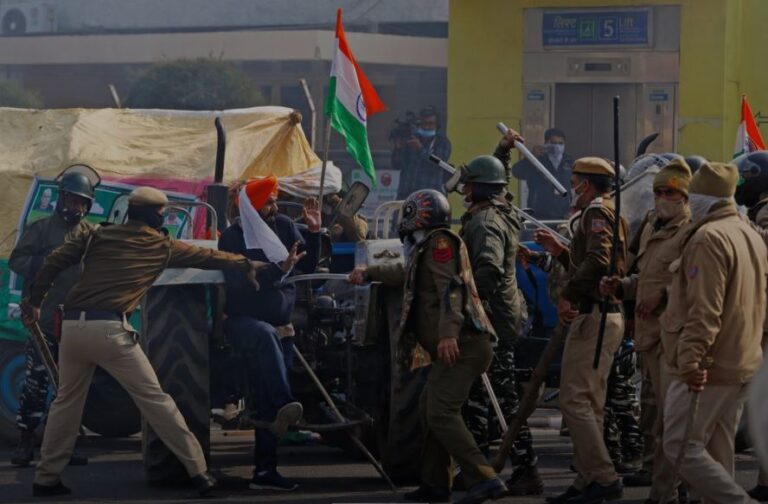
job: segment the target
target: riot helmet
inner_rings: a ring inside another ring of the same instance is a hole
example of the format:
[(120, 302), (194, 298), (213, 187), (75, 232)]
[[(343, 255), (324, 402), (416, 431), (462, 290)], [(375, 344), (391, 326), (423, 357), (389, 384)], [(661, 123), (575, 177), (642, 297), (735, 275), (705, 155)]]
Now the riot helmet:
[(693, 155), (689, 156), (685, 156), (685, 160), (688, 165), (693, 173), (694, 173), (704, 164), (708, 162), (707, 158), (697, 155)]
[(58, 181), (59, 196), (56, 206), (56, 211), (67, 223), (76, 223), (89, 213), (93, 203), (95, 194), (95, 189), (89, 177), (82, 173), (77, 171), (65, 172), (60, 177)]
[(416, 231), (450, 227), (451, 213), (449, 202), (446, 197), (438, 191), (431, 189), (423, 189), (413, 193), (403, 202), (398, 229), (401, 241), (406, 237)]
[(737, 203), (751, 208), (759, 202), (761, 195), (768, 192), (768, 151), (755, 151), (757, 152), (746, 153), (738, 157), (731, 162), (737, 166), (740, 177), (740, 181), (735, 194), (735, 198)]
[(507, 183), (505, 166), (500, 160), (493, 156), (487, 155), (481, 155), (471, 160), (463, 171), (462, 183), (502, 184)]

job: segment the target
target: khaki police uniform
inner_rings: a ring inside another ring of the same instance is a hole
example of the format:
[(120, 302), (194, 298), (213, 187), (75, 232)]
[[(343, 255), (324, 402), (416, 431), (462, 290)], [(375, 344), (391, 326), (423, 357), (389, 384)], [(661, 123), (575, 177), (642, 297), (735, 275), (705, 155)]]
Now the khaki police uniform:
[[(192, 476), (206, 472), (206, 463), (200, 445), (189, 429), (171, 397), (164, 393), (146, 356), (137, 344), (137, 333), (126, 319), (165, 267), (192, 267), (210, 269), (251, 269), (250, 261), (241, 256), (191, 246), (174, 240), (139, 221), (130, 221), (126, 224), (85, 230), (69, 237), (67, 241), (48, 256), (30, 291), (29, 304), (39, 307), (58, 273), (78, 264), (82, 267), (80, 279), (65, 298), (59, 360), (60, 380), (58, 394), (50, 409), (41, 450), (41, 460), (36, 469), (35, 484), (53, 486), (60, 482), (60, 475), (69, 460), (77, 435), (88, 390), (95, 367), (100, 366), (113, 376), (129, 393), (146, 420)], [(158, 206), (168, 204), (165, 194), (151, 188), (139, 188), (131, 194), (130, 205)]]
[[(640, 354), (643, 374), (649, 378), (652, 399), (655, 406), (655, 417), (651, 432), (653, 460), (652, 483), (649, 498), (658, 502), (672, 483), (672, 465), (664, 454), (662, 444), (663, 422), (663, 407), (668, 380), (663, 378), (668, 374), (662, 372), (664, 364), (663, 349), (661, 345), (661, 328), (658, 318), (663, 312), (667, 304), (667, 289), (672, 281), (671, 264), (680, 257), (687, 227), (690, 222), (690, 210), (686, 207), (682, 213), (669, 220), (662, 220), (655, 210), (651, 210), (644, 220), (637, 235), (630, 245), (630, 251), (635, 254), (632, 269), (639, 272), (622, 279), (622, 296), (624, 300), (633, 300), (639, 302), (653, 296), (662, 296), (661, 302), (651, 317), (645, 318), (636, 317), (634, 334), (636, 351)], [(662, 186), (674, 188), (687, 196), (691, 176), (690, 169), (681, 162), (673, 162), (662, 169), (654, 180), (654, 188)]]
[[(475, 442), (463, 421), (461, 411), (473, 383), (489, 366), (493, 355), (492, 344), (497, 339), (477, 294), (466, 249), (460, 238), (447, 229), (439, 229), (429, 233), (413, 252), (408, 265), (385, 265), (369, 267), (366, 271), (369, 280), (380, 281), (392, 286), (404, 285), (404, 298), (401, 322), (397, 332), (398, 352), (405, 364), (424, 364), (424, 358), (418, 357), (421, 349), (428, 354), (427, 360), (433, 361), (419, 405), (423, 431), (423, 444), (421, 464), (422, 483), (435, 488), (450, 489), (453, 475), (452, 459), (459, 463), (467, 488), (495, 477), (495, 473)], [(442, 338), (454, 338), (458, 340), (460, 355), (454, 366), (448, 367), (437, 360), (437, 346)]]
[[(600, 307), (602, 297), (599, 291), (600, 279), (607, 274), (611, 257), (615, 208), (611, 200), (599, 197), (573, 216), (570, 221), (573, 237), (569, 250), (557, 257), (568, 270), (569, 279), (560, 296), (580, 312), (570, 325), (563, 354), (560, 386), (561, 394), (560, 399), (563, 418), (570, 431), (574, 453), (574, 464), (578, 474), (572, 486), (580, 491), (593, 482), (605, 485), (614, 483), (618, 478), (603, 438), (603, 421), (607, 382), (615, 353), (621, 342), (624, 330), (623, 316), (617, 303), (610, 305), (602, 348), (599, 368), (595, 371), (592, 367), (601, 318)], [(613, 175), (613, 168), (605, 161), (598, 158), (581, 158), (574, 166), (574, 174)], [(618, 251), (617, 274), (624, 275), (627, 241), (627, 224), (622, 218), (620, 224), (620, 247)]]
[[(706, 503), (749, 503), (753, 502), (734, 480), (734, 440), (742, 409), (745, 387), (762, 362), (761, 340), (765, 313), (768, 266), (768, 251), (760, 236), (738, 214), (735, 204), (726, 201), (715, 204), (701, 220), (693, 224), (680, 260), (672, 265), (674, 275), (669, 294), (669, 304), (660, 319), (665, 358), (671, 376), (664, 409), (664, 452), (671, 461), (677, 457), (685, 435), (692, 395), (683, 379), (697, 370), (705, 358), (711, 359), (706, 387), (700, 394), (699, 405), (679, 474)], [(693, 177), (690, 192), (726, 199), (734, 194), (738, 178), (736, 166), (710, 162), (702, 166)]]

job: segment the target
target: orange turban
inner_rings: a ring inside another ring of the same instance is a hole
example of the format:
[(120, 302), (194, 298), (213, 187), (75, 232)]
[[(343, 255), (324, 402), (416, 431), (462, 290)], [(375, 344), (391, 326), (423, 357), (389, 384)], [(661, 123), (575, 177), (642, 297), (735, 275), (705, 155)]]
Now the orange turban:
[(278, 180), (276, 176), (270, 174), (270, 176), (258, 179), (248, 182), (245, 186), (245, 191), (253, 207), (257, 210), (261, 210), (265, 205), (270, 196), (277, 197), (278, 191)]

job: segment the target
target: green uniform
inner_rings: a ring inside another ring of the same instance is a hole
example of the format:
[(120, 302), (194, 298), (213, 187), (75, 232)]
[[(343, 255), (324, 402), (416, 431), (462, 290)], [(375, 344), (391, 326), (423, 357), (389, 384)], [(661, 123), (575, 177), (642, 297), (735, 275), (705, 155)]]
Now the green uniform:
[[(472, 384), (488, 367), (492, 358), (492, 342), (496, 342), (496, 336), (480, 302), (472, 275), (466, 248), (460, 238), (447, 229), (439, 229), (429, 233), (414, 250), (406, 267), (400, 264), (368, 267), (367, 274), (369, 279), (391, 285), (404, 285), (404, 297), (401, 321), (397, 333), (399, 354), (404, 361), (413, 364), (419, 361), (419, 347), (424, 349), (433, 363), (420, 402), (420, 413), (423, 428), (422, 483), (438, 488), (450, 489), (452, 481), (452, 458), (458, 462), (468, 487), (496, 477), (494, 471), (475, 443), (461, 416), (461, 409), (467, 398)], [(448, 367), (437, 361), (437, 346), (442, 338), (454, 338), (458, 340), (460, 355), (455, 365)]]
[[(25, 228), (9, 259), (9, 268), (24, 278), (23, 297), (29, 295), (29, 286), (41, 268), (47, 256), (55, 249), (64, 243), (66, 236), (73, 231), (77, 233), (85, 232), (93, 227), (89, 222), (81, 221), (77, 224), (68, 224), (57, 212), (49, 217), (35, 221)], [(41, 306), (41, 317), (39, 323), (42, 330), (48, 334), (54, 334), (54, 313), (57, 306), (63, 303), (67, 294), (79, 279), (79, 265), (73, 265), (59, 273), (49, 291)]]
[[(486, 201), (473, 205), (462, 218), (461, 236), (466, 243), (479, 295), (499, 338), (499, 343), (494, 353), (495, 357), (488, 374), (502, 413), (508, 421), (516, 415), (519, 407), (519, 392), (515, 374), (514, 345), (521, 331), (522, 321), (522, 304), (516, 278), (516, 257), (519, 245), (520, 219), (512, 207), (502, 196), (492, 201)], [(479, 379), (473, 386), (463, 412), (466, 423), (481, 448), (487, 451), (489, 443), (489, 418), (496, 418), (489, 404), (490, 400), (482, 383)], [(532, 465), (536, 462), (530, 430), (525, 424), (519, 434), (513, 459), (524, 465)]]
[[(84, 221), (74, 224), (67, 223), (57, 212), (49, 217), (38, 220), (26, 226), (9, 259), (9, 267), (24, 279), (23, 296), (29, 293), (29, 286), (41, 267), (47, 255), (64, 242), (67, 234), (73, 231), (80, 232), (91, 228), (91, 224)], [(30, 338), (26, 345), (26, 372), (19, 403), (17, 422), (19, 429), (23, 431), (32, 432), (38, 427), (46, 412), (49, 389), (49, 378), (46, 368)], [(63, 303), (66, 295), (79, 278), (79, 266), (72, 266), (59, 274), (41, 306), (41, 316), (39, 324), (44, 334), (49, 348), (55, 357), (58, 353), (58, 345), (54, 336), (56, 332), (54, 315), (58, 305)]]

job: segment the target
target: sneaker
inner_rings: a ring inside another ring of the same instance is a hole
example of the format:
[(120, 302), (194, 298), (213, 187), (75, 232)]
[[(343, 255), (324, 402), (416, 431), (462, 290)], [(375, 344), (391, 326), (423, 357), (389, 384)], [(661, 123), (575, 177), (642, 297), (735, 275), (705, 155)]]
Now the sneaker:
[(33, 432), (21, 431), (20, 436), (19, 443), (11, 458), (11, 465), (17, 467), (26, 467), (30, 465), (34, 457), (35, 434)]
[(33, 484), (33, 497), (48, 497), (65, 495), (69, 495), (72, 493), (70, 488), (64, 486), (60, 481), (55, 485), (47, 485)]
[(632, 474), (625, 475), (622, 479), (624, 487), (650, 487), (652, 483), (652, 475), (650, 471), (645, 470), (641, 470), (637, 471)]
[(253, 490), (266, 490), (289, 491), (293, 491), (298, 488), (298, 484), (285, 478), (278, 473), (276, 469), (269, 469), (256, 472), (250, 482), (249, 488)]
[(303, 413), (303, 406), (298, 402), (292, 402), (281, 407), (277, 413), (275, 420), (270, 427), (270, 431), (279, 439), (283, 437), (287, 433), (289, 426), (297, 424), (301, 420)]
[(540, 495), (543, 493), (544, 486), (543, 481), (539, 474), (536, 466), (522, 466), (514, 470), (511, 477), (505, 482), (510, 496)]
[(768, 502), (768, 486), (762, 485), (758, 485), (753, 488), (747, 492), (751, 498), (760, 502)]
[(607, 485), (603, 485), (597, 482), (590, 483), (584, 490), (581, 495), (567, 500), (567, 504), (601, 504), (605, 501), (617, 500), (623, 498), (623, 487), (621, 481), (617, 480)]
[(457, 504), (480, 504), (490, 499), (495, 500), (507, 495), (507, 487), (499, 477), (495, 477), (476, 484), (469, 488), (464, 497), (457, 502)]
[(403, 494), (404, 499), (413, 502), (425, 502), (429, 503), (446, 502), (450, 502), (451, 492), (447, 489), (434, 487), (427, 485), (421, 485), (414, 491)]

